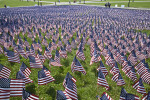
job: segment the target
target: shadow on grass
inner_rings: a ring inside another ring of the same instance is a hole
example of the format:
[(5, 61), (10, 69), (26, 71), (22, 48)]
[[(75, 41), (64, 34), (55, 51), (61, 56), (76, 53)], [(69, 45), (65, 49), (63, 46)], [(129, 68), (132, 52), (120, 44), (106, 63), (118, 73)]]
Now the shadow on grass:
[(52, 87), (48, 87), (50, 88), (46, 91), (46, 95), (47, 94), (52, 97), (52, 100), (55, 100), (56, 96), (56, 90)]
[(63, 67), (59, 67), (59, 73), (65, 74), (64, 73), (64, 68)]
[(55, 81), (53, 82), (56, 84), (62, 83), (64, 79), (64, 76), (60, 74), (58, 74), (54, 76)]
[(82, 73), (81, 72), (77, 72), (76, 70), (75, 74), (79, 77), (81, 78)]
[(32, 94), (36, 94), (35, 86), (36, 85), (32, 83), (31, 85), (27, 86), (26, 85), (26, 90)]
[(81, 100), (81, 97), (78, 93), (77, 97), (78, 95), (78, 100)]

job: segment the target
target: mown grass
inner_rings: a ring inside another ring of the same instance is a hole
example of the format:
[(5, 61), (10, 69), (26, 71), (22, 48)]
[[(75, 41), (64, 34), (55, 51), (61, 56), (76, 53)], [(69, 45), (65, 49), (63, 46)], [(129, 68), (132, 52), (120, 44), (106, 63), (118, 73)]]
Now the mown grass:
[[(11, 7), (16, 7), (29, 6), (35, 6), (36, 3), (38, 6), (38, 2), (28, 1), (30, 2), (18, 0), (0, 0), (0, 8), (4, 8), (4, 5)], [(52, 3), (47, 3), (43, 2), (42, 5), (47, 5)]]
[[(78, 100), (96, 100), (96, 95), (102, 95), (103, 92), (107, 92), (114, 100), (119, 100), (121, 88), (124, 87), (128, 93), (131, 93), (136, 95), (140, 97), (142, 97), (142, 95), (132, 88), (132, 85), (135, 83), (130, 79), (122, 72), (121, 67), (118, 63), (118, 65), (122, 76), (126, 84), (123, 86), (118, 86), (116, 85), (118, 84), (111, 80), (112, 74), (108, 73), (108, 74), (106, 77), (106, 79), (110, 87), (110, 90), (108, 91), (103, 87), (97, 85), (98, 72), (97, 69), (99, 65), (99, 63), (95, 63), (91, 65), (89, 65), (91, 57), (90, 56), (90, 47), (89, 45), (85, 45), (84, 53), (87, 60), (83, 61), (79, 59), (80, 62), (88, 74), (84, 75), (82, 73), (78, 72), (72, 73), (71, 70), (71, 64), (76, 53), (77, 49), (71, 51), (73, 52), (69, 53), (68, 54), (68, 58), (66, 59), (61, 58), (61, 64), (64, 66), (60, 67), (57, 67), (53, 66), (49, 67), (49, 60), (46, 60), (44, 64), (51, 72), (51, 76), (52, 76), (57, 80), (46, 85), (39, 86), (38, 83), (38, 71), (42, 69), (37, 69), (33, 68), (31, 69), (31, 73), (29, 77), (33, 80), (33, 83), (30, 83), (26, 85), (26, 90), (33, 94), (38, 95), (40, 99), (41, 100), (56, 100), (56, 91), (59, 90), (64, 90), (63, 83), (63, 81), (68, 71), (69, 72), (77, 79), (76, 85), (77, 85)], [(22, 64), (8, 62), (7, 57), (4, 56), (4, 54), (0, 54), (0, 64), (2, 64), (7, 67), (11, 69), (11, 70), (10, 78), (15, 80), (17, 71), (19, 71), (20, 65)], [(20, 57), (21, 63), (24, 62), (30, 69), (29, 60), (29, 59), (22, 58), (20, 55)], [(105, 64), (105, 60), (103, 56), (102, 57), (102, 61), (108, 71), (111, 69), (110, 67)], [(150, 87), (149, 85), (144, 83), (144, 86), (146, 90), (146, 92), (150, 91)], [(19, 100), (22, 98), (20, 97), (12, 97), (9, 99), (14, 100)], [(30, 44), (31, 44), (31, 39), (29, 38), (27, 38), (27, 33), (25, 36)], [(55, 52), (56, 51), (52, 51), (52, 54), (54, 58)], [(148, 64), (150, 65), (150, 59), (147, 59)], [(44, 53), (44, 46), (41, 47), (43, 47), (43, 52), (41, 53)], [(137, 76), (139, 80), (139, 76), (137, 74)], [(20, 32), (20, 36), (23, 37), (21, 34)], [(76, 35), (77, 34), (74, 34), (74, 38)], [(50, 41), (49, 39), (48, 42)]]
[[(150, 8), (149, 4), (150, 6), (150, 2), (130, 2), (130, 3), (129, 7), (140, 8)], [(115, 3), (111, 2), (111, 6), (119, 5), (117, 6), (120, 7), (122, 6), (120, 5), (125, 5), (125, 7), (128, 7), (128, 2), (119, 2)], [(104, 3), (98, 2), (96, 3), (85, 3), (88, 5), (99, 5), (104, 6), (106, 4)]]

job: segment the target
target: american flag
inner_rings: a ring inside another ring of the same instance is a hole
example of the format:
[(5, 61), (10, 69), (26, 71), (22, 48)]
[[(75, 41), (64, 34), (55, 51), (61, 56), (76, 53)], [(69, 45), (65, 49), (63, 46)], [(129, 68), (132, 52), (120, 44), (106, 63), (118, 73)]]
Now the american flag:
[(125, 83), (120, 73), (115, 73), (117, 74), (113, 75), (112, 80), (118, 83), (116, 84), (120, 86), (121, 86), (125, 84)]
[(51, 58), (49, 64), (50, 67), (51, 65), (54, 66), (63, 66)]
[(102, 60), (99, 53), (98, 54), (96, 49), (94, 49), (94, 52), (90, 62), (90, 66), (91, 65), (95, 62), (95, 63), (100, 61), (101, 60)]
[(53, 50), (51, 42), (49, 42), (49, 44), (47, 48), (50, 52)]
[(75, 84), (76, 82), (76, 80), (68, 71), (67, 74), (63, 82), (63, 86), (66, 87), (66, 82), (68, 78), (71, 79)]
[(42, 52), (42, 48), (39, 38), (37, 44), (37, 45), (40, 51), (41, 52)]
[(101, 96), (100, 100), (113, 100), (105, 91)]
[(109, 73), (108, 72), (104, 65), (102, 61), (100, 61), (100, 65), (98, 69), (97, 68), (98, 72), (100, 69), (103, 73), (105, 77), (107, 77), (105, 76)]
[(61, 38), (60, 36), (57, 44), (58, 47), (64, 46), (62, 44)]
[(62, 46), (59, 51), (60, 55), (60, 57), (67, 58), (67, 52), (66, 51)]
[(48, 44), (46, 39), (45, 36), (42, 42), (42, 43), (44, 46), (48, 46)]
[(24, 80), (20, 79), (14, 79), (0, 78), (0, 90), (6, 91), (10, 92), (10, 96), (22, 96), (22, 93), (24, 87), (25, 89), (25, 85)]
[(65, 91), (69, 96), (71, 99), (76, 100), (78, 99), (77, 94), (77, 89), (76, 85), (72, 80), (68, 78), (66, 81), (66, 84)]
[(137, 90), (137, 92), (141, 93), (142, 94), (146, 94), (146, 92), (144, 86), (142, 82), (142, 79), (140, 77), (139, 81), (136, 82), (133, 86), (133, 88)]
[(127, 93), (126, 96), (125, 100), (139, 100), (141, 99), (137, 96), (136, 95)]
[(27, 57), (26, 53), (22, 47), (18, 45), (18, 53), (23, 57), (26, 59), (27, 59)]
[(129, 78), (135, 82), (137, 79), (137, 78), (134, 67), (133, 65), (132, 67), (126, 74)]
[(117, 62), (115, 62), (115, 65), (110, 69), (110, 73), (114, 75), (115, 74), (120, 72), (118, 66)]
[(37, 57), (31, 56), (27, 56), (29, 57), (30, 67), (33, 68), (43, 68), (43, 66), (40, 59)]
[(1, 86), (0, 89), (0, 100), (10, 100), (10, 91), (5, 90), (1, 89)]
[(26, 45), (26, 55), (29, 56), (30, 55), (30, 51), (28, 47)]
[(106, 62), (107, 65), (111, 67), (113, 67), (115, 65), (115, 61), (113, 56), (111, 52), (109, 50), (109, 52), (105, 58)]
[(144, 82), (148, 84), (150, 84), (150, 69), (147, 69), (141, 76), (141, 77), (143, 81)]
[(99, 69), (98, 76), (97, 84), (106, 88), (106, 90), (109, 90), (109, 86), (102, 71), (100, 70)]
[(52, 41), (52, 46), (53, 50), (56, 50), (57, 46), (54, 39)]
[(132, 66), (130, 62), (131, 61), (126, 61), (128, 62), (124, 61), (122, 70), (125, 74), (129, 71), (131, 70)]
[(53, 81), (55, 81), (55, 80), (50, 74), (50, 72), (43, 67), (43, 69), (39, 71), (38, 72), (38, 85), (44, 85), (49, 83)]
[(128, 57), (128, 59), (131, 63), (133, 66), (137, 63), (137, 57), (134, 50), (133, 50)]
[(121, 90), (120, 99), (118, 100), (127, 100), (125, 99), (126, 97), (127, 92), (126, 91), (123, 87)]
[(32, 83), (34, 82), (27, 76), (26, 77), (22, 71), (18, 71), (16, 75), (16, 79), (23, 79), (25, 83), (25, 84)]
[(71, 47), (75, 49), (76, 49), (77, 44), (75, 42), (74, 38), (72, 38)]
[(35, 56), (35, 51), (33, 45), (31, 43), (30, 54), (30, 55), (35, 57), (36, 55)]
[(71, 65), (71, 68), (72, 72), (76, 71), (83, 72), (81, 73), (86, 74), (86, 72), (80, 63), (76, 58), (76, 56), (75, 56), (73, 61)]
[(143, 100), (150, 100), (150, 91), (148, 91), (148, 94), (145, 94), (142, 99)]
[(57, 90), (57, 93), (56, 100), (72, 100), (69, 96), (65, 91)]
[(33, 95), (25, 90), (26, 89), (23, 89), (22, 100), (39, 100), (39, 97), (35, 95)]
[(30, 75), (31, 71), (25, 64), (23, 61), (22, 64), (20, 67), (20, 71), (22, 71), (25, 76), (28, 77)]
[(11, 70), (8, 68), (0, 64), (0, 78), (9, 78)]
[(45, 62), (45, 58), (38, 49), (37, 57), (42, 61), (40, 62), (44, 63)]
[(7, 50), (7, 53), (8, 61), (13, 62), (20, 63), (20, 59), (19, 54), (9, 50)]
[(76, 51), (76, 55), (80, 60), (81, 58), (84, 62), (85, 59), (85, 56), (83, 51), (82, 48), (82, 44), (80, 44), (80, 48), (79, 46), (77, 53)]
[(51, 52), (46, 48), (48, 47), (45, 47), (44, 55), (45, 59), (50, 59), (52, 56)]
[(72, 50), (71, 45), (69, 41), (68, 39), (66, 47), (66, 51), (71, 52)]
[(58, 50), (56, 50), (55, 56), (54, 60), (58, 63), (60, 64), (60, 58)]
[(24, 40), (24, 46), (29, 47), (30, 47), (28, 42), (26, 38), (24, 37), (25, 42)]

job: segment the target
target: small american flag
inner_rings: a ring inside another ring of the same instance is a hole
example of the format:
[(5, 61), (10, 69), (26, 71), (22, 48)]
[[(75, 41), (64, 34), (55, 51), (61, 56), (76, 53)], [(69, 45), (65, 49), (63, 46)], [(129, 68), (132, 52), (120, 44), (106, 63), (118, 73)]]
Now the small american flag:
[(139, 97), (133, 94), (131, 94), (127, 93), (126, 96), (125, 100), (140, 100)]
[(39, 100), (39, 97), (35, 95), (33, 95), (28, 92), (24, 89), (23, 88), (22, 100)]
[(45, 62), (45, 58), (38, 49), (37, 57), (42, 61), (40, 62), (44, 63)]
[(54, 66), (63, 66), (51, 58), (49, 64), (50, 67), (51, 65)]
[(25, 83), (25, 84), (32, 83), (34, 82), (29, 78), (29, 77), (24, 75), (23, 72), (19, 71), (18, 71), (16, 75), (16, 79), (23, 79)]
[(120, 100), (126, 100), (125, 97), (126, 99), (126, 94), (127, 94), (126, 90), (123, 88), (121, 89)]
[(25, 64), (23, 61), (22, 64), (20, 68), (20, 72), (21, 70), (25, 76), (28, 77), (30, 75), (31, 71)]
[(22, 93), (24, 87), (25, 89), (25, 85), (24, 80), (20, 79), (14, 79), (0, 78), (0, 90), (9, 91), (10, 91), (10, 96), (22, 96)]
[(118, 66), (117, 62), (115, 62), (115, 65), (110, 69), (110, 73), (114, 75), (115, 74), (120, 72)]
[(30, 56), (29, 57), (30, 67), (33, 68), (43, 68), (43, 66), (40, 59), (38, 57)]
[(9, 50), (7, 52), (8, 61), (13, 62), (20, 63), (20, 61), (19, 54)]
[(57, 90), (57, 93), (56, 100), (72, 100), (69, 96), (65, 91)]
[(55, 81), (55, 79), (51, 76), (49, 71), (48, 71), (44, 66), (42, 70), (38, 72), (38, 85), (44, 85), (49, 83), (53, 81)]
[(66, 51), (71, 52), (72, 50), (69, 40), (68, 39), (66, 47)]
[(45, 59), (50, 59), (52, 57), (51, 53), (47, 48), (46, 46), (45, 48), (44, 55)]
[(58, 63), (60, 64), (60, 58), (58, 50), (56, 50), (55, 56), (54, 60)]
[(73, 61), (71, 65), (71, 68), (72, 72), (76, 71), (83, 72), (81, 73), (86, 74), (86, 72), (80, 63), (76, 58), (76, 56), (75, 56)]
[(77, 52), (76, 51), (76, 55), (80, 60), (81, 58), (84, 62), (85, 59), (85, 56), (83, 51), (82, 48), (82, 44), (81, 44)]
[(105, 92), (104, 92), (101, 97), (100, 100), (114, 100)]
[(137, 92), (141, 93), (142, 94), (146, 94), (146, 92), (144, 86), (142, 82), (142, 79), (140, 77), (139, 81), (136, 82), (133, 86), (133, 88), (137, 90)]
[(96, 63), (100, 61), (101, 60), (102, 60), (99, 53), (98, 54), (96, 49), (94, 49), (94, 52), (90, 62), (90, 66), (91, 65), (95, 62)]
[(150, 100), (150, 91), (148, 91), (148, 94), (145, 94), (142, 99), (143, 100)]
[(129, 78), (135, 82), (137, 79), (137, 78), (134, 67), (133, 65), (132, 67), (126, 74)]
[(107, 77), (105, 76), (109, 73), (108, 72), (104, 65), (102, 61), (100, 61), (100, 65), (98, 69), (97, 68), (98, 72), (100, 69), (103, 73), (105, 77)]
[(68, 78), (66, 81), (66, 84), (65, 91), (69, 96), (71, 99), (76, 100), (78, 99), (77, 94), (77, 89), (76, 85), (72, 80)]
[(8, 68), (0, 64), (0, 77), (3, 78), (9, 78), (11, 70)]
[(67, 58), (67, 52), (66, 51), (62, 46), (59, 51), (60, 55), (60, 57)]
[(18, 53), (23, 57), (26, 59), (27, 59), (27, 57), (26, 53), (22, 47), (18, 45)]
[(102, 71), (100, 70), (99, 69), (98, 75), (98, 79), (97, 84), (106, 88), (106, 90), (109, 90), (109, 86)]

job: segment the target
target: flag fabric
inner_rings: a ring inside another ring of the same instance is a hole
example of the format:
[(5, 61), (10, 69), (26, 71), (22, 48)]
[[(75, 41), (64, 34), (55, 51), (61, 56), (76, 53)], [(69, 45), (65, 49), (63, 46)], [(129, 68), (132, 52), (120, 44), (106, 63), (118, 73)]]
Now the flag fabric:
[(105, 58), (106, 62), (107, 65), (111, 67), (113, 67), (115, 65), (115, 61), (113, 56), (111, 52), (109, 51)]
[(49, 62), (49, 66), (52, 66), (50, 65), (55, 66), (63, 66), (51, 58)]
[(146, 92), (144, 86), (142, 82), (142, 81), (141, 77), (133, 86), (133, 88), (137, 90), (137, 92), (141, 93), (142, 94), (146, 94)]
[(99, 53), (97, 53), (96, 49), (94, 49), (94, 53), (91, 59), (90, 64), (91, 66), (95, 61), (95, 63), (100, 61), (101, 60), (102, 60)]
[(35, 51), (33, 45), (31, 43), (30, 54), (31, 55), (35, 57)]
[(128, 57), (128, 59), (131, 63), (133, 66), (137, 63), (137, 57), (134, 50), (133, 50)]
[(136, 95), (127, 93), (126, 96), (125, 100), (139, 100), (141, 99), (137, 96)]
[(24, 62), (22, 62), (22, 64), (20, 68), (20, 70), (26, 77), (30, 77), (29, 76), (31, 72), (31, 70), (26, 66)]
[(104, 92), (101, 97), (100, 100), (114, 100), (105, 92)]
[(121, 90), (120, 99), (118, 100), (127, 100), (125, 99), (126, 97), (127, 92), (126, 91), (123, 87)]
[(67, 58), (67, 52), (66, 51), (62, 46), (59, 51), (60, 57), (65, 58)]
[(0, 64), (0, 78), (9, 78), (11, 70), (8, 68)]
[(23, 72), (19, 71), (18, 71), (16, 75), (16, 79), (23, 79), (25, 83), (25, 84), (32, 83), (34, 82), (29, 78), (29, 77), (24, 75)]
[(22, 100), (39, 100), (39, 97), (35, 95), (33, 95), (25, 90), (26, 89), (23, 89)]
[(46, 46), (45, 48), (44, 55), (45, 59), (50, 59), (52, 57), (51, 53), (47, 48)]
[(67, 72), (66, 76), (63, 82), (63, 86), (66, 87), (66, 82), (68, 78), (70, 79), (75, 83), (76, 83), (76, 79), (68, 72)]
[(142, 100), (150, 100), (150, 90), (147, 95), (146, 93), (142, 98)]
[(112, 80), (118, 83), (116, 84), (120, 86), (125, 85), (125, 83), (120, 73), (117, 73), (113, 75)]
[(66, 84), (65, 91), (71, 99), (76, 100), (78, 99), (77, 94), (77, 88), (75, 83), (69, 78), (66, 80)]
[(43, 69), (39, 71), (38, 72), (38, 85), (45, 85), (53, 81), (55, 81), (55, 79), (51, 76), (49, 71), (44, 67), (43, 68)]
[(8, 61), (13, 62), (20, 63), (20, 59), (19, 54), (9, 50), (7, 52)]
[(66, 47), (66, 51), (71, 52), (72, 50), (71, 45), (69, 41), (68, 39)]
[(148, 84), (150, 84), (150, 69), (148, 69), (148, 70), (144, 72), (141, 76), (141, 77), (143, 81), (144, 82)]
[(23, 57), (26, 59), (27, 59), (27, 57), (26, 53), (22, 47), (18, 45), (18, 53)]
[(134, 67), (132, 65), (132, 67), (126, 74), (129, 78), (135, 82), (137, 79), (137, 78)]
[(124, 61), (122, 70), (126, 75), (127, 73), (127, 72), (131, 70), (132, 66), (130, 62), (131, 61)]
[(25, 85), (24, 80), (20, 79), (14, 79), (0, 78), (0, 90), (9, 91), (10, 92), (10, 96), (22, 96), (22, 93), (24, 87), (25, 89)]
[(57, 90), (57, 93), (56, 100), (72, 100), (69, 96), (65, 91)]
[(80, 63), (76, 58), (76, 56), (75, 56), (73, 61), (71, 65), (71, 68), (72, 72), (77, 71), (82, 72), (85, 76), (86, 72)]
[(114, 75), (115, 74), (120, 72), (118, 66), (117, 62), (115, 62), (115, 65), (110, 69), (110, 73)]
[(82, 44), (80, 44), (80, 48), (79, 46), (77, 53), (76, 51), (76, 56), (80, 59), (84, 61), (85, 59), (85, 57), (84, 53), (82, 49)]
[(98, 79), (97, 84), (106, 88), (106, 90), (109, 90), (109, 86), (102, 71), (100, 70), (99, 69), (98, 75)]
[(0, 86), (0, 100), (10, 100), (10, 91), (2, 90)]
[(58, 48), (59, 47), (63, 46), (62, 43), (60, 36), (57, 44)]
[(0, 54), (3, 54), (3, 50), (0, 46)]
[(100, 61), (100, 65), (97, 70), (99, 71), (100, 69), (102, 71), (105, 77), (107, 77), (105, 76), (109, 73), (108, 72), (104, 65), (102, 61)]
[(45, 62), (45, 58), (38, 49), (37, 57), (41, 60), (42, 64)]
[(54, 60), (58, 63), (60, 64), (60, 58), (58, 50), (56, 50), (55, 56)]
[(29, 57), (30, 67), (33, 68), (43, 68), (43, 66), (40, 59), (37, 57), (31, 56), (27, 56)]

